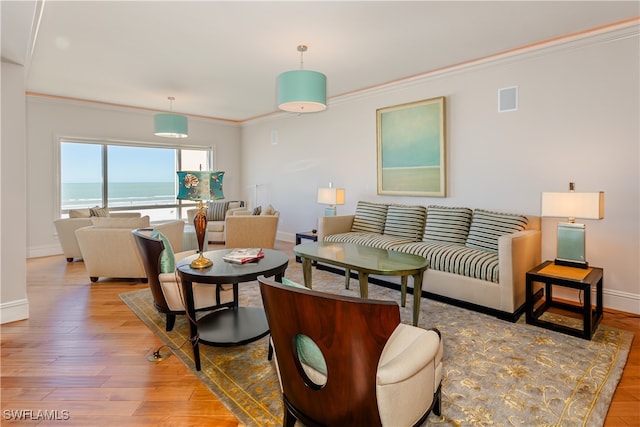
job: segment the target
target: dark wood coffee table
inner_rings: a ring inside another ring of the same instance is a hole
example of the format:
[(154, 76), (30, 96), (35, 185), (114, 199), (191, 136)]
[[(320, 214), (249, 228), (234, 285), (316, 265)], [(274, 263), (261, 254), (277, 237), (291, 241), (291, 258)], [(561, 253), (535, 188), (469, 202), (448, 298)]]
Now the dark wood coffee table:
[(312, 288), (312, 261), (315, 261), (345, 268), (345, 285), (347, 289), (351, 270), (356, 270), (358, 274), (361, 298), (368, 298), (368, 278), (370, 274), (397, 276), (401, 276), (401, 305), (405, 307), (407, 286), (407, 277), (412, 275), (414, 288), (413, 325), (416, 326), (419, 318), (423, 276), (428, 264), (427, 260), (421, 256), (349, 243), (317, 242), (297, 245), (293, 248), (293, 252), (302, 259), (305, 287)]
[[(274, 250), (264, 249), (265, 256), (258, 261), (240, 265), (225, 262), (222, 258), (233, 249), (223, 249), (204, 253), (204, 256), (213, 261), (213, 266), (203, 269), (194, 269), (189, 266), (191, 262), (197, 255), (186, 258), (177, 263), (176, 269), (181, 279), (190, 329), (190, 335), (193, 351), (196, 370), (200, 370), (199, 342), (214, 346), (228, 346), (243, 345), (261, 338), (270, 333), (263, 307), (238, 307), (238, 284), (256, 281), (258, 276), (263, 275), (267, 277), (274, 276), (276, 281), (281, 281), (288, 264), (288, 256), (284, 253)], [(235, 304), (230, 308), (224, 308), (210, 313), (195, 321), (196, 317), (192, 286), (194, 282), (204, 284), (232, 284)]]

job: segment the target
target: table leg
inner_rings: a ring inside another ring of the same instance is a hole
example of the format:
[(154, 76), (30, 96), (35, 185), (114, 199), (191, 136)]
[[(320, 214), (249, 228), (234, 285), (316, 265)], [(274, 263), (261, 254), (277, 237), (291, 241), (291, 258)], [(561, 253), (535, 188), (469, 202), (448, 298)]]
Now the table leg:
[(413, 282), (414, 290), (413, 297), (414, 295), (413, 318), (413, 325), (417, 327), (419, 318), (421, 302), (421, 297), (423, 282), (423, 278), (424, 272), (420, 272), (420, 273), (413, 275)]
[(589, 284), (583, 292), (584, 294), (583, 321), (584, 338), (590, 340), (592, 335), (593, 318), (593, 314), (591, 300), (591, 287)]
[(186, 312), (189, 322), (190, 340), (192, 347), (194, 357), (195, 367), (198, 372), (201, 368), (199, 352), (198, 334), (195, 310), (195, 306), (194, 299), (192, 282), (183, 279), (182, 281), (183, 294), (185, 298)]
[(406, 299), (407, 287), (408, 276), (401, 276), (401, 307), (405, 307), (406, 303)]
[(368, 273), (367, 273), (360, 271), (358, 273), (360, 289), (360, 297), (363, 298), (368, 298)]
[(349, 289), (351, 273), (351, 270), (347, 268), (345, 270), (345, 289)]
[(302, 257), (302, 264), (304, 283), (305, 287), (312, 289), (312, 264), (311, 259)]

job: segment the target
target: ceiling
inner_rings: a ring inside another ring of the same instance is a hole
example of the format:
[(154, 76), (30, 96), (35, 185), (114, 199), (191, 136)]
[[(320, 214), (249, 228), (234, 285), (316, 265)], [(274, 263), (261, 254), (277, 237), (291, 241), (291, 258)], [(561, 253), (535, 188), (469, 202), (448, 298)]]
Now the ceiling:
[(276, 111), (276, 77), (280, 72), (300, 68), (300, 55), (295, 48), (299, 43), (310, 46), (304, 57), (304, 68), (323, 72), (327, 77), (327, 96), (331, 98), (544, 41), (639, 17), (640, 3), (636, 1), (568, 1), (564, 2), (542, 1), (449, 1), (445, 2), (431, 1), (318, 1), (251, 2), (241, 1), (81, 1), (11, 2), (2, 0), (2, 59), (27, 65), (27, 92), (159, 110), (169, 110), (168, 96), (174, 96), (173, 112), (241, 122)]

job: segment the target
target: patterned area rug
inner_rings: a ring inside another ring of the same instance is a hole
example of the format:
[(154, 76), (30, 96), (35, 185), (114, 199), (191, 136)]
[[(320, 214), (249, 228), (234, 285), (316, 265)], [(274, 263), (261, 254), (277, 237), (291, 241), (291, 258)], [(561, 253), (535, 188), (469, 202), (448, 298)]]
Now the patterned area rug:
[[(595, 426), (602, 425), (629, 353), (633, 333), (600, 325), (592, 342), (525, 324), (522, 319), (517, 323), (509, 323), (489, 316), (426, 299), (422, 299), (419, 327), (437, 327), (442, 333), (444, 341), (444, 368), (442, 417), (431, 414), (424, 425), (460, 426), (465, 425), (488, 426)], [(268, 342), (267, 337), (245, 346), (224, 348), (200, 345), (202, 371), (196, 373), (188, 337), (188, 325), (184, 316), (179, 316), (173, 332), (164, 332), (164, 318), (153, 309), (151, 294), (147, 289), (121, 294), (122, 299), (172, 350), (246, 426), (282, 426), (282, 408), (280, 390), (274, 367), (267, 359)], [(314, 289), (358, 297), (358, 281), (352, 279), (349, 291), (344, 288), (344, 277), (314, 269), (313, 274)], [(240, 305), (261, 306), (258, 284), (254, 283), (240, 284)], [(399, 291), (369, 284), (369, 298), (400, 301)], [(286, 274), (287, 278), (302, 283), (301, 265), (291, 259)], [(411, 324), (412, 295), (407, 295), (406, 308), (401, 308), (402, 322)]]

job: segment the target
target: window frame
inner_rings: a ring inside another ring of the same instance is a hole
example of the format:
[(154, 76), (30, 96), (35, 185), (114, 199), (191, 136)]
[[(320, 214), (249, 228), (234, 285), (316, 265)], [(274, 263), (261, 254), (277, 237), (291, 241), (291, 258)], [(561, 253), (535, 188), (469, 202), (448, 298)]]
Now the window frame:
[(169, 149), (176, 149), (176, 163), (174, 168), (176, 173), (182, 161), (182, 150), (195, 150), (207, 152), (207, 165), (203, 165), (204, 170), (214, 170), (215, 160), (215, 145), (210, 146), (173, 143), (117, 140), (102, 138), (90, 138), (59, 136), (55, 138), (56, 168), (56, 178), (54, 182), (54, 210), (57, 218), (67, 217), (70, 209), (62, 209), (62, 143), (68, 143), (91, 144), (101, 146), (102, 178), (101, 207), (108, 206), (110, 211), (116, 212), (135, 211), (150, 209), (175, 208), (177, 219), (187, 219), (182, 217), (184, 208), (199, 206), (196, 202), (178, 200), (174, 204), (155, 205), (140, 205), (116, 207), (110, 208), (108, 204), (108, 157), (107, 152), (109, 146), (118, 146), (148, 148)]

